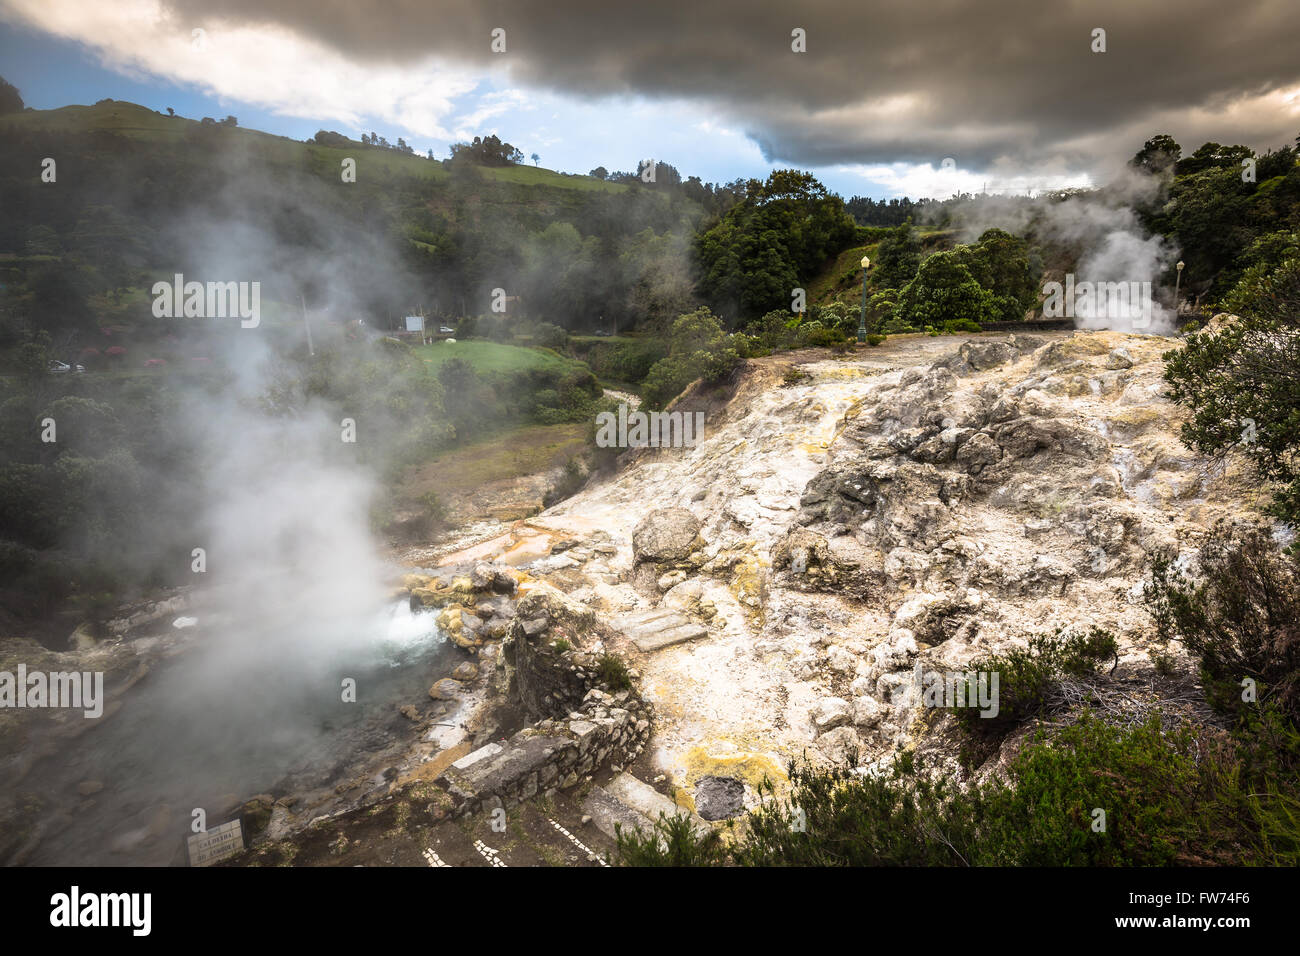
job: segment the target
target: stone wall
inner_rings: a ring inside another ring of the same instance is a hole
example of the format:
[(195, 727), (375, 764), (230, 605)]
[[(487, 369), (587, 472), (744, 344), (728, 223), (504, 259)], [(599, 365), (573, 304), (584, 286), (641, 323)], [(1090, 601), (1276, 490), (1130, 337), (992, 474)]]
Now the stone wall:
[(546, 718), (520, 731), (503, 743), (491, 743), (454, 762), (437, 781), (453, 797), (453, 815), (457, 816), (504, 807), (511, 807), (549, 789), (571, 789), (604, 764), (627, 765), (639, 755), (650, 736), (651, 706), (628, 689), (612, 695), (592, 687), (580, 708), (561, 718)]
[(503, 643), (503, 659), (507, 666), (509, 697), (534, 722), (505, 741), (487, 744), (452, 764), (437, 781), (453, 798), (455, 815), (517, 804), (549, 789), (570, 789), (605, 764), (626, 765), (640, 754), (651, 734), (652, 705), (642, 700), (634, 687), (617, 690), (603, 683), (600, 653), (614, 634), (591, 610), (548, 585), (535, 585), (518, 602)]

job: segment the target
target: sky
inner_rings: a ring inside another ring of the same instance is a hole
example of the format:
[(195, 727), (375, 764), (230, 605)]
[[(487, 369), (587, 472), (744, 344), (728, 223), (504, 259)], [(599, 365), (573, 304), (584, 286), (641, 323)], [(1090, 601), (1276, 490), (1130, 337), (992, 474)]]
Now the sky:
[(784, 167), (808, 169), (840, 195), (943, 197), (965, 190), (1016, 193), (1105, 182), (1152, 134), (1170, 132), (1189, 153), (1206, 140), (1244, 144), (1261, 151), (1295, 141), (1300, 123), (1300, 3), (1284, 0), (939, 0), (888, 4), (854, 0), (769, 3), (762, 0), (674, 0), (621, 4), (600, 0), (385, 0), (0, 0), (0, 74), (19, 88), (27, 105), (43, 109), (113, 97), (191, 117), (236, 115), (241, 125), (305, 140), (324, 127), (354, 137), (371, 131), (445, 158), (450, 143), (492, 133), (559, 171), (631, 170), (651, 158), (707, 181), (724, 182)]

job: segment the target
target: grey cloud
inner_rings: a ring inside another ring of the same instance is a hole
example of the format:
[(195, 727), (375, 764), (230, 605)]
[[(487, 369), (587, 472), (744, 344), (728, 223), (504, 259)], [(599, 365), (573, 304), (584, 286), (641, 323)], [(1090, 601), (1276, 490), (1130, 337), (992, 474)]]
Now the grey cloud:
[[(281, 24), (363, 61), (409, 62), (431, 55), (506, 73), (510, 82), (589, 98), (631, 92), (651, 97), (691, 99), (704, 104), (747, 132), (773, 161), (810, 165), (893, 161), (934, 162), (951, 155), (966, 169), (984, 169), (1000, 157), (1026, 169), (1055, 158), (1077, 169), (1095, 169), (1099, 155), (1135, 151), (1142, 141), (1117, 143), (1111, 133), (1171, 131), (1189, 149), (1221, 134), (1217, 124), (1265, 93), (1300, 85), (1300, 4), (1270, 0), (1165, 0), (1143, 3), (1121, 0), (1064, 5), (1032, 0), (988, 0), (882, 4), (819, 0), (794, 6), (737, 0), (616, 4), (589, 0), (551, 0), (545, 3), (404, 0), (381, 4), (323, 0), (171, 0), (172, 13), (183, 23), (219, 29), (221, 20)], [(1278, 145), (1294, 136), (1295, 117), (1256, 112), (1243, 137), (1255, 148)], [(863, 106), (910, 96), (910, 108), (877, 116)], [(489, 51), (490, 31), (505, 28), (509, 52), (498, 56)], [(807, 30), (807, 54), (791, 53), (790, 32), (795, 26)], [(1107, 53), (1090, 52), (1091, 30), (1107, 30)]]

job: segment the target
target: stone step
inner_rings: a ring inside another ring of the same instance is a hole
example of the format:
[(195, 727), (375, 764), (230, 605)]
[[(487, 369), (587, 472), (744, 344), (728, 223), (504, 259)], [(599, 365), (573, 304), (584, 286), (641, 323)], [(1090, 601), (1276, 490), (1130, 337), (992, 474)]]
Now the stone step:
[(703, 834), (710, 829), (709, 825), (699, 817), (687, 809), (678, 805), (669, 797), (663, 794), (647, 783), (627, 772), (623, 772), (606, 785), (607, 791), (619, 801), (652, 820), (658, 820), (661, 814), (667, 816), (685, 816), (692, 820), (696, 833)]
[(638, 830), (644, 834), (653, 833), (653, 822), (643, 814), (632, 809), (600, 787), (593, 787), (583, 802), (583, 809), (592, 819), (592, 824), (611, 840), (617, 840), (619, 826), (626, 835)]
[(653, 608), (621, 616), (621, 621), (625, 627), (640, 627), (665, 618), (683, 618), (682, 613), (670, 608)]
[(654, 833), (654, 826), (661, 816), (684, 816), (691, 819), (697, 833), (708, 832), (708, 825), (685, 809), (676, 805), (673, 800), (657, 791), (650, 785), (625, 771), (603, 786), (592, 788), (582, 808), (592, 817), (593, 824), (609, 837), (615, 838), (615, 824), (621, 824), (625, 833), (638, 828), (645, 834)]
[(663, 609), (656, 609), (625, 616), (618, 621), (622, 630), (628, 635), (639, 650), (646, 653), (707, 636), (708, 632), (704, 626), (675, 611)]
[(677, 806), (674, 801), (651, 786), (628, 772), (622, 772), (605, 785), (604, 789), (617, 800), (653, 821), (658, 819), (660, 815), (685, 815), (687, 811)]

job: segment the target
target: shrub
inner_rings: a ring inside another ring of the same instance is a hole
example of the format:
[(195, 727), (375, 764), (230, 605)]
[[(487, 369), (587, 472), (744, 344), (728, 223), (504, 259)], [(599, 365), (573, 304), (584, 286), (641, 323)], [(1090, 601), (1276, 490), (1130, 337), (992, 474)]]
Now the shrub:
[(865, 340), (868, 345), (875, 348), (887, 340), (887, 336), (879, 333), (870, 333), (866, 335)]
[(633, 686), (627, 666), (621, 657), (608, 653), (603, 653), (596, 661), (597, 672), (601, 681), (610, 687), (615, 692), (629, 689)]
[[(1117, 657), (1118, 645), (1113, 635), (1095, 626), (1085, 635), (1079, 634), (1063, 637), (1061, 628), (1051, 635), (1039, 635), (1029, 639), (1028, 647), (990, 656), (973, 661), (968, 670), (998, 674), (998, 714), (992, 717), (983, 717), (977, 708), (955, 708), (954, 714), (962, 728), (971, 733), (999, 736), (1042, 709), (1051, 690), (1064, 678), (1080, 678), (1095, 672), (1102, 661)], [(975, 690), (968, 682), (965, 699), (970, 700)]]
[(554, 349), (563, 348), (568, 341), (569, 333), (564, 329), (551, 323), (539, 322), (533, 327), (532, 332), (534, 340), (538, 345)]
[(698, 835), (690, 818), (684, 815), (669, 816), (662, 813), (649, 834), (635, 828), (626, 834), (620, 824), (615, 823), (616, 841), (615, 857), (619, 865), (638, 867), (650, 866), (677, 867), (718, 865), (725, 862), (726, 854), (721, 839), (721, 831), (711, 829)]
[(841, 342), (846, 341), (844, 333), (837, 329), (817, 325), (812, 327), (800, 327), (800, 340), (809, 347), (829, 347)]
[(1216, 710), (1239, 718), (1256, 709), (1255, 702), (1243, 699), (1243, 679), (1255, 681), (1259, 703), (1272, 703), (1293, 722), (1300, 721), (1300, 560), (1280, 551), (1265, 532), (1257, 529), (1235, 532), (1220, 526), (1208, 537), (1201, 548), (1196, 578), (1165, 558), (1154, 561), (1152, 579), (1144, 591), (1160, 638), (1179, 640), (1198, 660), (1206, 698)]
[(419, 500), (424, 510), (425, 515), (435, 524), (440, 524), (446, 519), (447, 510), (439, 495), (432, 490), (420, 496)]
[(976, 322), (968, 318), (961, 318), (945, 321), (942, 326), (942, 330), (944, 334), (977, 333), (982, 331), (982, 327)]
[[(653, 837), (619, 842), (619, 861), (636, 865), (710, 865), (729, 861), (748, 866), (850, 866), (1161, 865), (1197, 863), (1260, 862), (1268, 858), (1252, 835), (1247, 796), (1237, 783), (1231, 750), (1223, 742), (1187, 729), (1163, 731), (1158, 720), (1129, 727), (1116, 726), (1085, 714), (1081, 720), (1051, 735), (1038, 734), (1009, 764), (1005, 782), (997, 779), (963, 786), (947, 775), (915, 773), (910, 758), (899, 760), (884, 774), (858, 774), (850, 763), (829, 768), (790, 764), (790, 797), (778, 801), (768, 782), (763, 805), (748, 815), (744, 833), (727, 854), (712, 837), (693, 834), (688, 826), (664, 824)], [(1274, 845), (1285, 851), (1288, 830), (1274, 830)], [(1274, 804), (1279, 817), (1294, 811), (1294, 804)]]

